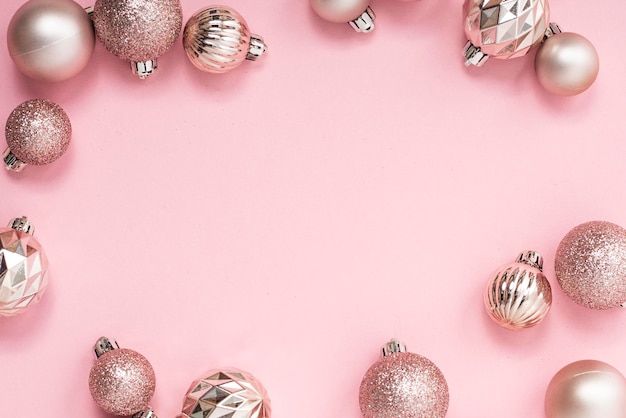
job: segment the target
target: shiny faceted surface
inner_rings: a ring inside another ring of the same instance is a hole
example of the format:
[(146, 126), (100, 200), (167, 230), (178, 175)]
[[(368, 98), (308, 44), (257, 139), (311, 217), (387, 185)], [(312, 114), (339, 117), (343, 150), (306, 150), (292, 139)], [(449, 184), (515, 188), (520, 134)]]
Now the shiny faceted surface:
[(592, 221), (580, 225), (571, 230), (560, 243), (557, 249), (555, 261), (555, 270), (557, 279), (563, 290), (573, 301), (580, 305), (594, 309), (606, 309), (617, 307), (626, 302), (626, 230), (613, 223), (601, 221)]
[(535, 59), (535, 70), (540, 84), (547, 90), (554, 94), (569, 96), (579, 94), (587, 90), (596, 80), (599, 70), (599, 57), (592, 43), (580, 34), (564, 32), (551, 36), (545, 40), (537, 52)]
[(182, 27), (182, 8), (179, 0), (97, 0), (94, 6), (93, 19), (97, 36), (107, 49), (121, 59), (136, 62), (142, 62), (157, 58), (169, 50), (176, 40)]
[(546, 391), (545, 402), (545, 413), (547, 418), (624, 418), (626, 414), (626, 381), (621, 373), (611, 365), (597, 360), (582, 360), (570, 364), (562, 368), (551, 380)]
[(89, 379), (89, 388), (94, 401), (107, 412), (115, 415), (128, 416), (143, 410), (148, 404), (154, 393), (156, 382), (154, 371), (151, 365), (144, 356), (133, 350), (121, 348), (109, 351), (97, 358), (90, 372)]
[(366, 418), (443, 418), (448, 410), (449, 396), (447, 383), (440, 369), (428, 359), (417, 354), (406, 352), (400, 352), (387, 355), (376, 362), (369, 368), (362, 380), (359, 392), (359, 402), (361, 411)]
[(20, 313), (40, 300), (46, 289), (48, 282), (46, 274), (48, 267), (48, 260), (39, 242), (30, 234), (9, 228), (0, 228), (0, 316), (12, 316)]
[(5, 134), (8, 146), (13, 154), (23, 162), (34, 165), (41, 165), (53, 162), (65, 152), (70, 142), (72, 130), (69, 118), (63, 109), (54, 102), (43, 99), (34, 99), (22, 103), (16, 107), (8, 117), (5, 127)]
[(549, 8), (547, 0), (465, 0), (463, 8), (465, 34), (475, 47), (479, 47), (483, 53), (495, 58), (506, 59), (513, 58), (525, 55), (531, 48), (542, 41), (549, 22)]
[(247, 372), (233, 368), (226, 369), (216, 369), (208, 371), (200, 378), (192, 382), (184, 400), (182, 412), (177, 418), (219, 418), (223, 417), (236, 418), (269, 418), (271, 414), (270, 402), (265, 387), (253, 376)]
[(7, 44), (10, 56), (22, 73), (36, 80), (56, 82), (68, 79), (79, 73), (89, 63), (95, 44), (95, 36), (93, 27), (90, 17), (81, 6), (71, 0), (30, 0), (17, 10), (10, 22), (7, 33)]
[(237, 11), (226, 7), (221, 6), (206, 8), (198, 11), (186, 23), (183, 35), (183, 44), (188, 57), (195, 67), (203, 71), (214, 73), (221, 73), (226, 72), (240, 65), (245, 59), (249, 49), (251, 33), (245, 20)]
[(542, 321), (550, 310), (552, 299), (551, 287), (546, 277), (538, 267), (520, 262), (514, 262), (500, 268), (487, 283), (484, 295), (484, 304), (489, 317), (500, 326), (512, 330), (519, 330), (531, 327)]

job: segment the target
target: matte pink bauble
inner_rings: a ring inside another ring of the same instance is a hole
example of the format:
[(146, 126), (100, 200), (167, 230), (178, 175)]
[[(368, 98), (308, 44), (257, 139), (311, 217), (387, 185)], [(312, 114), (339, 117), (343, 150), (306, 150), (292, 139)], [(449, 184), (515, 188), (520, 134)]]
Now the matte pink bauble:
[(7, 44), (10, 56), (20, 71), (29, 77), (39, 81), (55, 82), (68, 79), (76, 75), (86, 67), (91, 57), (94, 48), (95, 40), (94, 30), (89, 16), (83, 8), (72, 0), (29, 0), (16, 11), (9, 24), (7, 34)]
[(613, 223), (601, 221), (592, 221), (577, 226), (568, 233), (560, 243), (557, 249), (555, 261), (555, 270), (557, 279), (566, 295), (579, 305), (594, 309), (607, 309), (617, 307), (626, 302), (626, 230)]
[(589, 88), (596, 80), (599, 70), (599, 57), (592, 43), (584, 37), (575, 33), (563, 32), (548, 37), (539, 48), (535, 58), (535, 70), (540, 84), (551, 93), (564, 96), (570, 96), (580, 94)]
[(547, 388), (545, 399), (545, 413), (547, 418), (626, 418), (626, 381), (621, 373), (611, 365), (597, 360), (582, 360), (570, 364), (562, 368), (552, 379)]
[(375, 15), (369, 6), (370, 0), (309, 0), (312, 8), (322, 19), (335, 23), (349, 23), (352, 28), (356, 31), (366, 33), (374, 29), (374, 23)]

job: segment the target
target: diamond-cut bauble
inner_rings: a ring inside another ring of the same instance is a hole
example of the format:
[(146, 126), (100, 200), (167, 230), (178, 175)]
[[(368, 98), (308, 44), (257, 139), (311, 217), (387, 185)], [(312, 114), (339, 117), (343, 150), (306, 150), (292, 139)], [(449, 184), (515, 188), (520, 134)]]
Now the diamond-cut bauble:
[(21, 313), (30, 306), (39, 301), (43, 294), (48, 284), (46, 273), (48, 266), (48, 261), (42, 247), (36, 239), (28, 233), (10, 228), (1, 227), (0, 232), (0, 316), (13, 316)]
[(271, 412), (270, 403), (265, 389), (261, 383), (249, 373), (235, 368), (210, 370), (192, 383), (185, 397), (182, 413), (177, 418), (270, 418)]
[(463, 8), (465, 34), (474, 46), (480, 48), (482, 52), (495, 58), (506, 59), (523, 56), (534, 46), (542, 41), (549, 23), (549, 6), (547, 0), (465, 0)]

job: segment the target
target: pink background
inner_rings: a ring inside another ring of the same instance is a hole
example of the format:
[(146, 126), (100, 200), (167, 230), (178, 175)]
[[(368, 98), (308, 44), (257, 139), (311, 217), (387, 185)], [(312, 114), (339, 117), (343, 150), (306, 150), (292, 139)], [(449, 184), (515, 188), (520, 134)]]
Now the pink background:
[[(532, 56), (506, 62), (491, 60), (481, 69), (465, 69), (460, 51), (465, 41), (461, 25), (461, 0), (426, 0), (412, 3), (373, 0), (377, 26), (373, 34), (355, 34), (348, 26), (320, 21), (304, 0), (231, 0), (226, 4), (238, 10), (270, 46), (266, 56), (224, 75), (202, 74), (187, 61), (180, 41), (160, 60), (158, 73), (145, 82), (134, 78), (125, 64), (97, 44), (90, 67), (73, 80), (53, 85), (29, 81), (16, 70), (5, 48), (6, 29), (0, 30), (0, 120), (24, 100), (43, 96), (60, 104), (72, 119), (73, 139), (66, 156), (49, 167), (27, 167), (21, 174), (0, 173), (1, 224), (19, 215), (29, 215), (51, 262), (49, 291), (37, 306), (19, 317), (0, 319), (0, 416), (5, 417), (107, 417), (91, 400), (87, 384), (94, 340), (104, 334), (147, 356), (157, 372), (157, 389), (152, 404), (161, 418), (176, 416), (189, 382), (208, 368), (233, 365), (253, 372), (268, 388), (275, 417), (359, 417), (358, 390), (363, 373), (378, 358), (380, 346), (393, 336), (404, 341), (410, 350), (432, 359), (446, 375), (451, 395), (448, 418), (541, 418), (545, 388), (556, 371), (571, 361), (593, 357), (626, 371), (626, 314), (618, 310), (592, 311), (575, 305), (562, 292), (554, 277), (554, 254), (559, 241), (574, 226), (593, 219), (626, 225), (624, 78), (625, 3), (615, 1), (609, 9), (581, 0), (552, 0), (552, 19), (593, 41), (602, 60), (599, 79), (589, 92), (570, 99), (545, 94), (535, 80)], [(541, 252), (554, 293), (553, 309), (545, 321), (534, 329), (514, 334), (491, 323), (482, 306), (483, 285), (494, 270), (528, 248)], [(21, 0), (4, 1), (0, 28), (5, 28)], [(182, 0), (185, 21), (206, 2)]]

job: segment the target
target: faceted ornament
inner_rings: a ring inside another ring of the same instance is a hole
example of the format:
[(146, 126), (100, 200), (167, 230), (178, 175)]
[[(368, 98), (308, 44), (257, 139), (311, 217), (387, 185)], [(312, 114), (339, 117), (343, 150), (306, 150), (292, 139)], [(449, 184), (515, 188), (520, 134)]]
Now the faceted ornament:
[(235, 368), (214, 370), (209, 371), (192, 383), (185, 398), (182, 413), (176, 418), (270, 418), (271, 413), (270, 404), (266, 391), (260, 382), (249, 373)]
[(469, 41), (486, 55), (501, 59), (507, 59), (523, 56), (534, 46), (540, 43), (543, 39), (549, 24), (549, 9), (547, 0), (464, 0), (463, 11), (465, 22), (465, 33)]
[(21, 313), (30, 306), (39, 301), (43, 294), (48, 284), (46, 273), (48, 266), (48, 261), (41, 245), (31, 234), (22, 230), (11, 228), (0, 228), (0, 316), (13, 316)]

